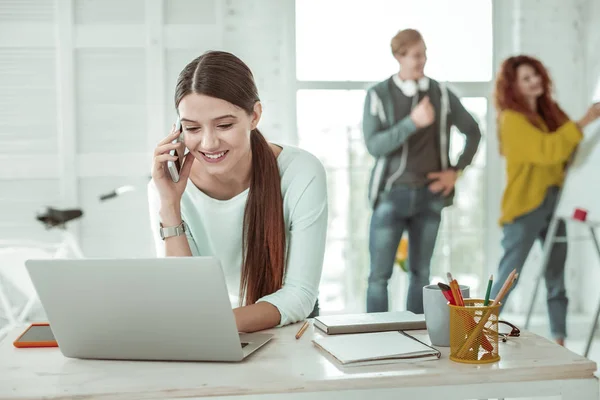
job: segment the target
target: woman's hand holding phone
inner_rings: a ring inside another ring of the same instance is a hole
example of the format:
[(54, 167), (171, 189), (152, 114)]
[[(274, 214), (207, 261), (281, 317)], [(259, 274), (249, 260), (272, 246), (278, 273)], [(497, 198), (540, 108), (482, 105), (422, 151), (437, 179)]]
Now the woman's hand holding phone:
[[(184, 157), (183, 164), (179, 173), (179, 180), (175, 183), (168, 169), (167, 164), (169, 161), (174, 162), (178, 161), (177, 152), (183, 154), (185, 150), (185, 146), (183, 142), (177, 142), (180, 132), (178, 128), (174, 125), (169, 135), (160, 142), (158, 144), (154, 152), (154, 158), (152, 172), (152, 177), (160, 195), (161, 203), (161, 208), (166, 207), (173, 207), (179, 210), (179, 206), (183, 192), (184, 192), (194, 159), (193, 155), (189, 153)], [(175, 150), (174, 155), (170, 154), (172, 150)], [(167, 221), (162, 222), (167, 223)]]

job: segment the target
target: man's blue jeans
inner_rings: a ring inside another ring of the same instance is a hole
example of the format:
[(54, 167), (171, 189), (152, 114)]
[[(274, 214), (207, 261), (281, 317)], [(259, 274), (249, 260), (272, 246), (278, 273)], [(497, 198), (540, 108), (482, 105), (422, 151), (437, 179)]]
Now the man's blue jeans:
[(370, 259), (370, 273), (368, 281), (367, 298), (367, 312), (383, 312), (388, 311), (388, 283), (393, 271), (397, 249), (403, 233), (407, 229), (409, 246), (408, 255), (409, 285), (407, 299), (407, 310), (419, 314), (423, 314), (423, 306), (422, 287), (429, 284), (430, 270), (430, 264), (436, 241), (441, 218), (441, 213), (446, 201), (442, 194), (434, 194), (430, 192), (427, 186), (417, 187), (399, 185), (394, 187), (388, 192), (381, 194), (371, 218), (369, 243)]
[[(541, 205), (532, 211), (517, 218), (512, 223), (504, 224), (502, 244), (504, 253), (499, 265), (498, 273), (494, 275), (494, 284), (492, 288), (490, 298), (495, 298), (511, 271), (515, 268), (520, 273), (534, 243), (538, 238), (543, 244), (557, 202), (559, 189), (555, 187), (550, 187)], [(547, 291), (547, 304), (549, 316), (551, 334), (556, 339), (564, 339), (566, 335), (566, 318), (568, 302), (565, 289), (564, 272), (567, 254), (567, 242), (558, 242), (553, 245), (548, 263), (544, 274)], [(566, 237), (566, 227), (562, 219), (557, 228), (556, 237)], [(516, 286), (518, 279), (511, 289), (502, 300), (502, 308), (507, 301), (509, 294)]]

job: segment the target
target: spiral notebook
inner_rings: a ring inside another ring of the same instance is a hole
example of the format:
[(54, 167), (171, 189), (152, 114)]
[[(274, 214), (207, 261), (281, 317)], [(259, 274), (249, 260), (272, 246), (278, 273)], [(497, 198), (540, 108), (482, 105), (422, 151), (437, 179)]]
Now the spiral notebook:
[(400, 362), (434, 360), (439, 359), (441, 355), (440, 351), (418, 340), (402, 331), (382, 332), (354, 334), (318, 337), (312, 340), (314, 344), (344, 366), (360, 366)]

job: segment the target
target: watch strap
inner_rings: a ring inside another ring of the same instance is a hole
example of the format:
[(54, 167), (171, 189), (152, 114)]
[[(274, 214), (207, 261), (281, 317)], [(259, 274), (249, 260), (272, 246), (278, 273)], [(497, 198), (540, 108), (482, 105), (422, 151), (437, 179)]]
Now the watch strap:
[(184, 221), (182, 219), (182, 221), (178, 226), (164, 227), (161, 222), (160, 225), (160, 233), (161, 239), (165, 240), (166, 238), (176, 236), (180, 236), (185, 235), (187, 228), (186, 230), (186, 225)]

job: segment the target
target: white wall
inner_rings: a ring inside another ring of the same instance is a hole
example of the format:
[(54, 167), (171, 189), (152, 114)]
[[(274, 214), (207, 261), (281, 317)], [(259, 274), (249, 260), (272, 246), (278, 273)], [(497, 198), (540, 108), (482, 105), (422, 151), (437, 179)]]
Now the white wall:
[[(186, 63), (209, 49), (228, 50), (240, 56), (253, 70), (263, 103), (264, 113), (260, 128), (269, 139), (287, 143), (295, 143), (295, 71), (289, 41), (293, 40), (294, 4), (292, 0), (92, 0), (36, 0), (16, 1), (0, 0), (0, 203), (0, 239), (30, 239), (55, 240), (34, 219), (35, 211), (46, 205), (83, 208), (85, 215), (75, 230), (87, 257), (110, 256), (134, 257), (154, 255), (149, 230), (145, 187), (150, 171), (151, 152), (158, 141), (165, 136), (174, 120), (173, 92), (177, 75)], [(99, 195), (126, 183), (140, 189), (105, 203), (98, 202)]]
[(594, 0), (590, 0), (586, 13), (587, 27), (587, 36), (586, 57), (587, 55), (586, 67), (587, 79), (590, 84), (586, 89), (586, 94), (588, 98), (592, 98), (596, 101), (600, 101), (600, 50), (600, 31), (598, 28), (598, 23), (600, 20), (600, 1)]

